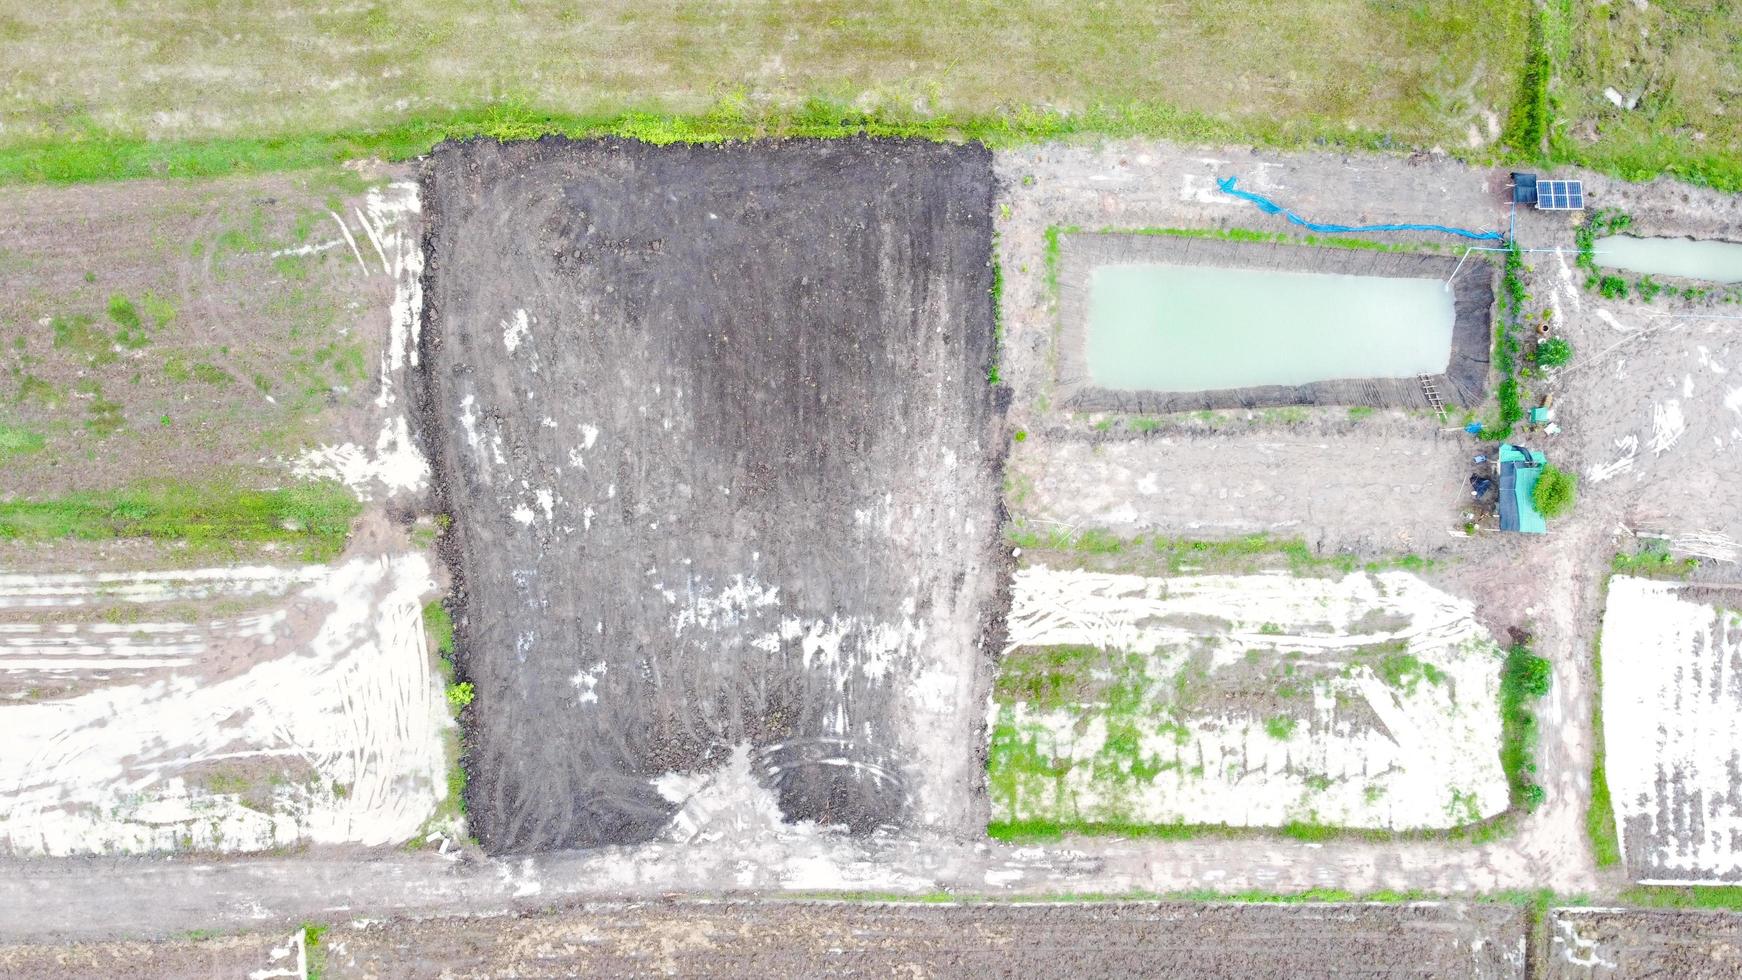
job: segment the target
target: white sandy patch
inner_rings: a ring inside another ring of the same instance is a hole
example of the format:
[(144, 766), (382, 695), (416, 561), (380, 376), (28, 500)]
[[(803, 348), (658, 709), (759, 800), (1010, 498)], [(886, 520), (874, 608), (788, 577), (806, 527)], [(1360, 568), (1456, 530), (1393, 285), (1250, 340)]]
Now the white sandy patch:
[(0, 574), (0, 610), (51, 607), (70, 607), (117, 602), (143, 603), (284, 595), (299, 586), (320, 581), (327, 573), (327, 567), (313, 565), (300, 567), (250, 566), (141, 572), (92, 573)]
[[(1473, 606), (1400, 571), (1323, 580), (1277, 575), (1154, 578), (1030, 567), (1016, 572), (1009, 625), (1012, 647), (1095, 646), (1140, 657), (1142, 674), (1161, 685), (1202, 683), (1268, 652), (1322, 669), (1288, 712), (1295, 720), (1285, 733), (1269, 729), (1273, 716), (1197, 705), (1171, 714), (1162, 704), (1130, 715), (1141, 739), (1136, 756), (1154, 773), (1125, 780), (1097, 771), (1133, 754), (1103, 755), (1112, 738), (1109, 713), (1020, 703), (1001, 709), (998, 729), (1030, 742), (1040, 757), (1073, 760), (1069, 772), (990, 787), (996, 817), (1276, 827), (1297, 820), (1352, 827), (1425, 828), (1455, 826), (1498, 813), (1508, 805), (1508, 789), (1499, 762), (1499, 649), (1475, 621)], [(1389, 685), (1352, 657), (1364, 647), (1403, 652), (1438, 673), (1406, 684)], [(1213, 650), (1207, 669), (1192, 664), (1207, 643)]]
[[(56, 702), (0, 707), (8, 744), (0, 759), (0, 850), (21, 854), (131, 853), (180, 849), (252, 851), (306, 842), (386, 845), (410, 838), (446, 792), (441, 729), (450, 722), (437, 680), (430, 674), (420, 600), (435, 589), (426, 559), (413, 555), (390, 559), (357, 559), (327, 569), (298, 593), (290, 607), (319, 620), (299, 634), (282, 616), (257, 628), (253, 666), (215, 681), (187, 671), (145, 683), (112, 686)], [(212, 790), (200, 778), (215, 765), (242, 765), (275, 760), (296, 764), (309, 778), (270, 786), (270, 813), (244, 806), (241, 793)], [(211, 580), (224, 582), (235, 570), (221, 570)]]
[(373, 453), (350, 443), (305, 451), (291, 466), (292, 472), (302, 479), (333, 479), (346, 484), (364, 500), (369, 500), (379, 487), (389, 498), (399, 492), (420, 490), (428, 483), (431, 473), (428, 463), (411, 440), (406, 420), (402, 415), (388, 420), (378, 437)]
[(1602, 629), (1603, 684), (1601, 692), (1607, 754), (1606, 771), (1624, 852), (1630, 869), (1651, 877), (1693, 882), (1735, 878), (1742, 870), (1742, 790), (1733, 777), (1742, 748), (1742, 614), (1683, 598), (1681, 584), (1617, 576), (1611, 580)]
[(357, 223), (363, 228), (386, 273), (394, 278), (394, 295), (389, 311), (389, 336), (378, 366), (376, 406), (383, 412), (373, 448), (350, 443), (323, 445), (303, 452), (288, 464), (294, 474), (303, 479), (333, 479), (345, 483), (366, 500), (377, 493), (390, 498), (401, 492), (417, 492), (427, 485), (431, 470), (410, 437), (405, 414), (395, 409), (398, 390), (404, 387), (407, 368), (418, 364), (422, 303), (421, 280), (423, 260), (413, 217), (422, 211), (415, 182), (397, 182), (369, 192), (364, 209), (353, 209)]

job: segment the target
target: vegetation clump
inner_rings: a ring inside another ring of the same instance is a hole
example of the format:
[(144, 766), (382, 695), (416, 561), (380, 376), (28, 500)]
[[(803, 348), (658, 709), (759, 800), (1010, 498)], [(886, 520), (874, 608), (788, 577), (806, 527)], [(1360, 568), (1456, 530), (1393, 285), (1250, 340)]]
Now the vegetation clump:
[(1533, 492), (1533, 501), (1537, 510), (1547, 519), (1557, 518), (1569, 512), (1575, 504), (1577, 478), (1575, 474), (1551, 465), (1543, 468)]
[(1535, 353), (1535, 360), (1538, 365), (1544, 367), (1557, 367), (1566, 364), (1571, 358), (1573, 351), (1572, 346), (1566, 340), (1557, 337), (1544, 340), (1537, 345)]
[(1546, 792), (1533, 780), (1536, 769), (1535, 754), (1538, 738), (1535, 715), (1530, 703), (1547, 695), (1552, 683), (1552, 666), (1549, 661), (1536, 655), (1525, 644), (1516, 644), (1508, 651), (1503, 668), (1500, 695), (1503, 729), (1501, 760), (1514, 804), (1533, 810), (1546, 800)]

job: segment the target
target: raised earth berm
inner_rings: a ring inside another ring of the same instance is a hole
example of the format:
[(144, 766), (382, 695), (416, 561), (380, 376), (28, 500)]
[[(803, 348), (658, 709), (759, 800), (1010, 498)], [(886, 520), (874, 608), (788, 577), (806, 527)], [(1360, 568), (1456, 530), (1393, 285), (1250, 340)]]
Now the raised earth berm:
[(467, 143), (438, 147), (423, 172), (428, 221), (422, 427), (455, 529), (448, 556), (457, 576), (461, 671), (478, 692), (468, 712), (469, 819), (487, 850), (511, 852), (644, 841), (674, 834), (671, 816), (741, 744), (784, 818), (864, 831), (921, 826), (965, 832), (976, 823), (976, 759), (1001, 571), (997, 538), (1002, 413), (988, 375), (993, 359), (990, 153), (982, 147), (862, 139), (655, 147), (626, 140)]

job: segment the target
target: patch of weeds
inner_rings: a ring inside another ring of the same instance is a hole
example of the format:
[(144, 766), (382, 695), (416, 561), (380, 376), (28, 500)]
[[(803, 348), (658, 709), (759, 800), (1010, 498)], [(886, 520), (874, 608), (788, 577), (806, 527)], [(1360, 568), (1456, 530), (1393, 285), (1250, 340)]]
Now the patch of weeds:
[(235, 379), (228, 371), (209, 362), (201, 361), (190, 362), (178, 355), (170, 355), (165, 361), (163, 369), (165, 377), (172, 382), (180, 384), (194, 382), (222, 387), (231, 384)]
[(100, 438), (106, 438), (125, 426), (125, 418), (122, 405), (106, 397), (101, 386), (93, 381), (85, 381), (78, 386), (80, 393), (90, 398), (86, 405), (87, 417), (83, 426), (94, 435)]
[(87, 366), (102, 366), (115, 362), (117, 358), (114, 339), (109, 333), (96, 325), (92, 317), (83, 314), (56, 316), (51, 321), (52, 345), (55, 349), (64, 350), (83, 358)]
[(1014, 434), (1013, 438), (1015, 442), (1022, 443), (1026, 441), (1028, 437), (1028, 432), (1024, 429), (1018, 429)]
[(45, 437), (40, 433), (18, 426), (0, 423), (0, 463), (4, 463), (12, 459), (42, 451), (46, 444)]
[(114, 294), (108, 299), (107, 312), (110, 320), (116, 324), (115, 343), (120, 347), (132, 350), (140, 349), (149, 343), (149, 338), (137, 307), (123, 294)]
[(1308, 821), (1291, 821), (1279, 829), (1283, 836), (1306, 842), (1324, 842), (1339, 836), (1339, 829), (1310, 820)]
[(1650, 275), (1645, 275), (1635, 282), (1634, 287), (1641, 300), (1648, 303), (1653, 302), (1658, 295), (1664, 290), (1663, 284), (1657, 282)]
[(1431, 663), (1427, 663), (1406, 652), (1388, 652), (1381, 658), (1376, 671), (1381, 680), (1389, 686), (1413, 694), (1419, 681), (1425, 680), (1431, 685), (1438, 686), (1444, 682), (1445, 674)]
[(1353, 406), (1348, 409), (1348, 414), (1351, 421), (1361, 421), (1370, 417), (1377, 411), (1372, 406)]
[(473, 685), (469, 682), (462, 682), (448, 686), (446, 692), (446, 698), (451, 707), (462, 710), (473, 702), (475, 695)]
[(1287, 716), (1278, 716), (1268, 719), (1265, 723), (1265, 731), (1271, 738), (1281, 741), (1286, 741), (1291, 737), (1297, 726), (1297, 719)]
[(322, 940), (330, 927), (317, 923), (304, 923), (302, 927), (306, 966), (305, 980), (322, 980), (325, 974), (326, 960), (326, 949)]
[(1127, 420), (1126, 426), (1129, 430), (1139, 433), (1146, 433), (1158, 429), (1162, 424), (1160, 420), (1152, 417), (1137, 417)]
[(172, 324), (177, 314), (177, 309), (173, 301), (147, 290), (142, 299), (142, 305), (145, 313), (153, 322), (155, 329), (161, 331)]
[(1537, 344), (1533, 356), (1536, 363), (1543, 367), (1557, 367), (1565, 364), (1571, 359), (1573, 352), (1572, 345), (1562, 338), (1549, 338)]
[(199, 483), (176, 480), (138, 482), (122, 490), (81, 492), (53, 498), (29, 498), (0, 502), (0, 539), (34, 541), (63, 539), (98, 540), (138, 538), (183, 542), (199, 550), (221, 552), (241, 542), (289, 544), (304, 560), (325, 561), (339, 554), (361, 505), (347, 487), (332, 481), (294, 485), (283, 489), (257, 490), (222, 481)]
[(1629, 290), (1625, 279), (1617, 275), (1601, 275), (1597, 281), (1597, 290), (1604, 299), (1621, 300), (1627, 297)]
[(1613, 556), (1611, 566), (1612, 572), (1638, 577), (1663, 578), (1685, 578), (1698, 568), (1698, 559), (1691, 557), (1679, 559), (1674, 557), (1667, 542), (1661, 539), (1646, 539), (1633, 555), (1618, 553)]
[[(1587, 273), (1586, 287), (1591, 288), (1597, 286), (1601, 279), (1595, 259), (1595, 244), (1598, 239), (1625, 231), (1632, 223), (1631, 217), (1618, 209), (1602, 208), (1592, 212), (1575, 229), (1575, 244), (1578, 250), (1576, 265)], [(1625, 285), (1623, 281), (1622, 286), (1624, 295)]]

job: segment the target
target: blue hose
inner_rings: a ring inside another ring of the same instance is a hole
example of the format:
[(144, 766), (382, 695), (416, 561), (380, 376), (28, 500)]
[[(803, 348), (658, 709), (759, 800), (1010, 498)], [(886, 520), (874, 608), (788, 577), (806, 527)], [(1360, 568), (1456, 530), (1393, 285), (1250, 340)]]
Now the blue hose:
[(1431, 224), (1394, 224), (1351, 226), (1311, 222), (1284, 208), (1263, 196), (1236, 189), (1237, 176), (1216, 180), (1222, 192), (1250, 201), (1267, 214), (1282, 214), (1291, 222), (1316, 232), (1327, 233), (1347, 233), (1413, 231), (1440, 232), (1477, 240), (1503, 242), (1506, 236), (1497, 232), (1480, 232), (1464, 229)]

